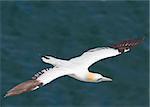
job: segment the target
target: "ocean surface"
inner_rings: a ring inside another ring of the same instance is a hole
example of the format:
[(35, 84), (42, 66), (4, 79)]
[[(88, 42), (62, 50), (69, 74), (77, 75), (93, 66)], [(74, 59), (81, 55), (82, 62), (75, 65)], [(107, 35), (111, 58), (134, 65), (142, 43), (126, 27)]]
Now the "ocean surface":
[[(76, 2), (54, 1), (34, 2), (27, 1), (21, 2), (0, 2), (1, 12), (1, 32), (0, 36), (1, 62), (1, 83), (0, 87), (1, 91), (1, 107), (148, 107), (149, 99), (149, 28), (148, 1), (107, 1), (103, 0), (101, 1), (80, 1)], [(89, 83), (81, 82), (67, 76), (60, 78), (45, 86), (35, 91), (12, 97), (5, 98), (3, 97), (8, 90), (19, 83), (29, 80), (35, 73), (47, 67), (52, 67), (52, 66), (44, 63), (40, 60), (42, 55), (52, 55), (58, 58), (67, 59), (80, 55), (86, 50), (92, 48), (106, 46), (117, 43), (123, 40), (138, 38), (142, 38), (145, 37), (144, 42), (129, 52), (113, 58), (109, 58), (98, 62), (89, 68), (91, 71), (100, 73), (105, 76), (113, 78), (113, 82)]]

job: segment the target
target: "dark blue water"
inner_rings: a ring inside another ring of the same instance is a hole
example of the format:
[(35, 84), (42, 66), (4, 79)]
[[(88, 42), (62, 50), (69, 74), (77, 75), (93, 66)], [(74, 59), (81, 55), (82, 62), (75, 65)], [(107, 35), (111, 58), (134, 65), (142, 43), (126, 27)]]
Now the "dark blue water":
[[(149, 49), (149, 28), (148, 1), (125, 1), (115, 2), (101, 1), (89, 2), (91, 1), (83, 2), (47, 2), (49, 1), (41, 2), (1, 2), (1, 41), (0, 45), (1, 51), (1, 106), (4, 107), (148, 107), (149, 85), (149, 59), (148, 55)], [(96, 84), (94, 83), (87, 83), (81, 82), (66, 76), (58, 79), (36, 91), (4, 99), (3, 97), (6, 92), (7, 91), (14, 86), (29, 79), (37, 72), (46, 67), (51, 67), (51, 65), (45, 64), (40, 59), (42, 55), (52, 55), (59, 58), (68, 59), (74, 56), (78, 56), (84, 51), (90, 48), (96, 47), (107, 46), (111, 44), (119, 42), (123, 40), (143, 37), (145, 35), (145, 42), (135, 48), (130, 52), (116, 57), (107, 59), (97, 63), (90, 68), (91, 71), (98, 72), (106, 76), (113, 78), (113, 82), (104, 82)]]

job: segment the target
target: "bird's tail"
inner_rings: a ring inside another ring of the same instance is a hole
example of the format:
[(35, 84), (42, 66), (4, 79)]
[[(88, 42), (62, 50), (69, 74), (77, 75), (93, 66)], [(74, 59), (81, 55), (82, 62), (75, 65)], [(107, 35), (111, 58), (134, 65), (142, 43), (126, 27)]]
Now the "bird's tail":
[(42, 83), (37, 80), (29, 80), (27, 81), (22, 83), (9, 90), (4, 97), (13, 96), (21, 94), (27, 92), (32, 91), (40, 87), (41, 85), (42, 87)]
[(123, 41), (117, 44), (115, 44), (109, 47), (111, 47), (119, 50), (119, 52), (124, 52), (129, 49), (136, 46), (144, 41), (144, 37), (140, 39), (135, 39)]

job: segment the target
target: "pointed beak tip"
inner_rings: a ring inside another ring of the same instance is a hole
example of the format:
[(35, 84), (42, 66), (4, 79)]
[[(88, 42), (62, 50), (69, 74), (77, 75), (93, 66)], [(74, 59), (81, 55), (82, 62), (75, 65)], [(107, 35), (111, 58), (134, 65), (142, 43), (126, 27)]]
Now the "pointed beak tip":
[(112, 79), (110, 78), (105, 77), (103, 80), (106, 81), (110, 81), (111, 83)]
[(106, 81), (112, 82), (112, 79), (107, 79)]
[(109, 80), (112, 82), (112, 79)]

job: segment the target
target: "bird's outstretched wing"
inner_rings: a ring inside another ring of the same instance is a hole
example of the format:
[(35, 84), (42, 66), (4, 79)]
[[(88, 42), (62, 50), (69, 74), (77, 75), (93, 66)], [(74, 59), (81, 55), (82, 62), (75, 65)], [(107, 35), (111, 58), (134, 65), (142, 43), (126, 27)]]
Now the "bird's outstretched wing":
[(6, 93), (5, 97), (9, 96), (13, 96), (21, 94), (27, 92), (32, 91), (39, 88), (40, 87), (46, 85), (48, 83), (49, 83), (54, 80), (62, 76), (71, 74), (73, 73), (69, 72), (65, 69), (59, 69), (55, 68), (57, 69), (53, 68), (54, 69), (50, 68), (52, 69), (45, 69), (41, 71), (34, 75), (35, 76), (31, 79), (33, 80), (29, 80), (18, 85), (14, 87)]
[(141, 39), (127, 40), (114, 45), (109, 46), (107, 47), (103, 47), (99, 48), (91, 49), (85, 52), (80, 56), (75, 58), (72, 58), (70, 61), (79, 65), (83, 67), (87, 68), (96, 62), (103, 59), (114, 56), (118, 55), (125, 52), (129, 51), (130, 49), (131, 48), (137, 45), (143, 41), (143, 38)]
[[(67, 75), (73, 74), (73, 72), (65, 68), (61, 68), (63, 67), (59, 68), (53, 68), (41, 70), (45, 73), (39, 75), (39, 76), (36, 77), (38, 78), (34, 78), (37, 80), (43, 83), (43, 85), (44, 85), (51, 82), (52, 81), (60, 77)], [(32, 79), (34, 79), (33, 77)]]

